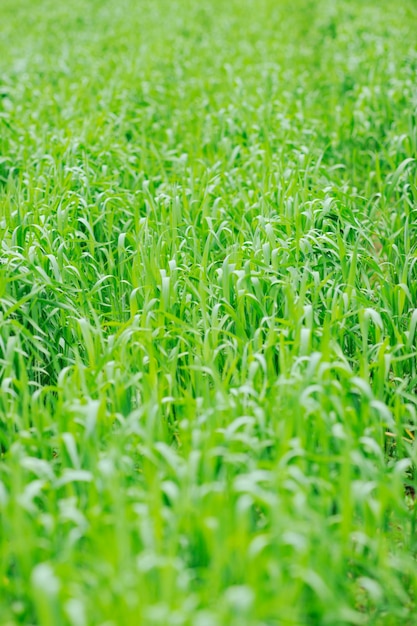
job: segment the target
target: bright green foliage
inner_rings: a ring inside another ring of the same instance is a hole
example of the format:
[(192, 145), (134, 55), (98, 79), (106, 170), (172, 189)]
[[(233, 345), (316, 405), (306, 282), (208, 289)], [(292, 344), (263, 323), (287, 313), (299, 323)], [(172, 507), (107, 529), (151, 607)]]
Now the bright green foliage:
[(82, 0), (1, 0), (0, 9), (0, 617), (1, 626), (265, 626), (413, 625), (417, 623), (416, 513), (413, 495), (417, 409), (417, 45), (415, 0), (365, 2), (361, 0)]

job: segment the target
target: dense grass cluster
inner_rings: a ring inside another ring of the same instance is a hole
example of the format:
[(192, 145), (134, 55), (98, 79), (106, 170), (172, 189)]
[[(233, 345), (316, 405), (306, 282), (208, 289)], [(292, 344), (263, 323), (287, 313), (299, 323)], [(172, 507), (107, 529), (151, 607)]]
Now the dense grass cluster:
[(225, 626), (415, 625), (417, 618), (415, 431), (417, 424), (417, 83), (416, 4), (411, 0), (364, 2), (360, 0), (153, 0), (0, 1), (0, 623), (4, 626)]

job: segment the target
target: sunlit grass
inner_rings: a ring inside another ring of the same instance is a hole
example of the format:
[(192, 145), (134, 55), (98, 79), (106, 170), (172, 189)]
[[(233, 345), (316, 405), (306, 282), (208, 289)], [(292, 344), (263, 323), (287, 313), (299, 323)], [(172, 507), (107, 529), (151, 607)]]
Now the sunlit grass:
[(0, 623), (5, 626), (159, 626), (414, 625), (417, 617), (415, 433), (417, 426), (417, 168), (416, 8), (412, 0), (374, 3), (300, 0), (135, 2), (131, 0), (52, 1), (2, 0), (0, 14)]

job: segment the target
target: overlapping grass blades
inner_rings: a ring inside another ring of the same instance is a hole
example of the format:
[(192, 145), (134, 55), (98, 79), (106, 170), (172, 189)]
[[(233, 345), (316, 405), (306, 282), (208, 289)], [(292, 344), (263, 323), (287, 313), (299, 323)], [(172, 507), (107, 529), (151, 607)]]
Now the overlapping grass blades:
[(414, 624), (416, 616), (415, 464), (417, 319), (416, 244), (416, 84), (415, 7), (410, 0), (372, 4), (299, 0), (194, 3), (187, 0), (136, 3), (132, 0), (53, 3), (3, 0), (0, 10), (0, 255), (0, 622), (6, 625), (70, 626), (109, 625), (271, 626), (293, 624)]

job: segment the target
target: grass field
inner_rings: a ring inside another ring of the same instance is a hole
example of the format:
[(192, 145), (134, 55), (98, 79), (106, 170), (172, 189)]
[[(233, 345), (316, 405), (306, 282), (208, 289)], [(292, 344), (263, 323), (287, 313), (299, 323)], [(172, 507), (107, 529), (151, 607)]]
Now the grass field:
[(361, 0), (88, 0), (0, 0), (0, 626), (264, 626), (415, 625), (417, 621), (417, 519), (414, 433), (417, 427), (417, 4), (412, 0), (365, 2)]

